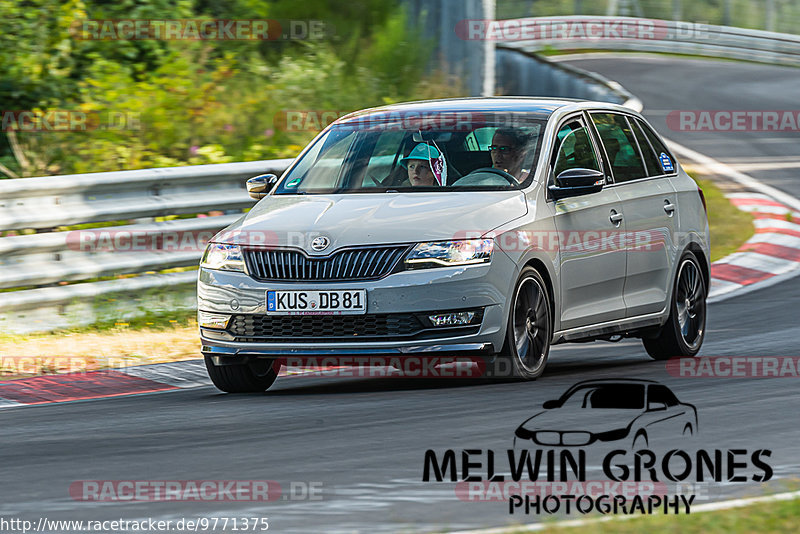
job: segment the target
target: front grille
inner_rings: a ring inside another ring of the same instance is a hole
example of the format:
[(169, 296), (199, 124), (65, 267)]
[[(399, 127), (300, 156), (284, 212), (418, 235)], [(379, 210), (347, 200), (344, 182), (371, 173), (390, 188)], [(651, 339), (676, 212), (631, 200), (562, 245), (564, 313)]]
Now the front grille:
[(378, 279), (390, 273), (409, 248), (408, 244), (380, 247), (351, 249), (343, 250), (326, 257), (308, 257), (299, 250), (280, 250), (243, 247), (244, 258), (249, 274), (257, 280), (308, 281), (337, 281)]
[(365, 315), (304, 315), (293, 316), (247, 315), (234, 315), (228, 330), (232, 334), (238, 338), (252, 338), (259, 341), (304, 342), (316, 342), (334, 340), (366, 340), (370, 338), (410, 337), (426, 328), (414, 314), (367, 314)]

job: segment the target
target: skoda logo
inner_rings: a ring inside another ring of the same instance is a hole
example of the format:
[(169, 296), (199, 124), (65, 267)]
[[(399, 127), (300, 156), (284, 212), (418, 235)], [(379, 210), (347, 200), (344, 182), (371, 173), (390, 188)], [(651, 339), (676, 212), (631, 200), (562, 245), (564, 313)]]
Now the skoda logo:
[(315, 251), (321, 251), (325, 249), (329, 246), (330, 242), (330, 238), (323, 236), (317, 236), (311, 243), (311, 248)]

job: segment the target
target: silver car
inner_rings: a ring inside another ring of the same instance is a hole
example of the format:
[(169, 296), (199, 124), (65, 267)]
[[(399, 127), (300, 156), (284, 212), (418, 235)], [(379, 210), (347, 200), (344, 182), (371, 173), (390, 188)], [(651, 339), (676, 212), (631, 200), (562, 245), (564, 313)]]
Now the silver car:
[(289, 360), (351, 364), (355, 361), (399, 362), (451, 357), (484, 363), (483, 372), (532, 379), (543, 374), (551, 343), (640, 337), (648, 354), (655, 359), (695, 355), (703, 342), (709, 277), (709, 233), (703, 193), (642, 116), (622, 106), (596, 102), (506, 97), (439, 100), (401, 104), (361, 111), (342, 117), (320, 133), (281, 176), (263, 175), (248, 180), (250, 196), (261, 199), (246, 215), (211, 239), (201, 261), (198, 283), (198, 318), (206, 367), (216, 387), (227, 392), (264, 391), (275, 381), (279, 368)]

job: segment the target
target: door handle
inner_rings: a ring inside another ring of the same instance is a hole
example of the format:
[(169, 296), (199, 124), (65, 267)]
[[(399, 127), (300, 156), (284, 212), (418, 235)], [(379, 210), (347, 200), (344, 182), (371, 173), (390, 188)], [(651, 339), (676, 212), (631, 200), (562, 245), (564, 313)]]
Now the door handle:
[(667, 199), (665, 199), (664, 210), (669, 216), (672, 216), (676, 208), (674, 204), (672, 203)]
[(611, 214), (609, 218), (610, 222), (614, 224), (615, 226), (619, 226), (623, 219), (623, 215), (619, 213), (612, 209)]

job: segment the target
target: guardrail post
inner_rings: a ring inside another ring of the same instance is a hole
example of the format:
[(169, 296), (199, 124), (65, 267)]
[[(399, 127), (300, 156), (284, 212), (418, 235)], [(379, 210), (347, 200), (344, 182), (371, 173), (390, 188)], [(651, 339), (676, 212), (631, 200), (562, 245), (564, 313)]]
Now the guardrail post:
[(766, 31), (775, 31), (775, 25), (776, 21), (775, 12), (775, 0), (766, 0), (765, 13), (765, 25)]

